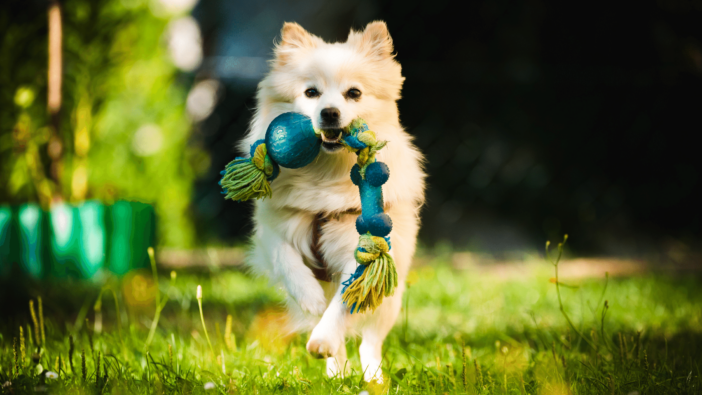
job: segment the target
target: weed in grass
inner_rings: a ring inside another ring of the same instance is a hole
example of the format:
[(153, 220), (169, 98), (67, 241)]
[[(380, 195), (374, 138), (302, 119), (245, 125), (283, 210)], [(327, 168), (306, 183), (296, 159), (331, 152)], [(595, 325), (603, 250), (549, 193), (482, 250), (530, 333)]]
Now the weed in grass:
[(75, 375), (75, 370), (73, 364), (74, 343), (74, 340), (73, 335), (69, 335), (69, 354), (68, 352), (69, 358), (69, 364), (71, 369), (71, 373)]
[(618, 334), (619, 358), (623, 367), (625, 364), (625, 348), (622, 339), (622, 335), (620, 331)]
[(171, 344), (168, 344), (169, 363), (169, 367), (170, 371), (174, 371), (173, 364), (173, 352)]
[(18, 375), (20, 371), (20, 367), (19, 358), (17, 347), (17, 338), (13, 338), (13, 349), (14, 369), (14, 376)]
[(25, 341), (22, 326), (19, 326), (19, 333), (20, 351), (20, 355), (23, 366), (25, 364), (26, 358)]
[[(169, 298), (168, 294), (165, 294), (161, 302), (161, 293), (159, 286), (155, 256), (153, 247), (149, 247), (147, 251), (149, 256), (152, 272), (154, 284), (156, 285), (156, 308), (154, 316), (148, 336), (146, 340), (144, 348), (147, 350), (151, 344), (159, 322), (162, 310), (164, 309)], [(173, 270), (171, 273), (171, 287), (175, 286), (176, 274)]]
[(485, 386), (481, 368), (476, 358), (474, 361), (475, 370), (477, 385), (479, 392), (482, 392), (485, 388)]
[(96, 388), (100, 389), (100, 370), (101, 354), (99, 351), (97, 354), (97, 358), (95, 362), (95, 380)]
[(215, 353), (210, 340), (205, 322), (204, 317), (202, 306), (202, 298), (203, 298), (201, 285), (198, 285), (196, 291), (196, 297), (198, 304), (200, 315), (203, 330), (212, 355), (216, 354)]
[(94, 350), (93, 337), (91, 332), (90, 331), (89, 319), (87, 317), (85, 320), (85, 330), (89, 343), (91, 353), (94, 359)]
[(104, 289), (100, 293), (96, 301), (93, 306), (94, 316), (94, 320), (93, 333), (97, 334), (99, 335), (102, 331), (102, 297)]
[(236, 351), (236, 337), (232, 331), (233, 319), (232, 315), (227, 315), (225, 326), (225, 333), (224, 337), (225, 343), (229, 351), (234, 352)]
[(40, 331), (36, 313), (34, 307), (34, 302), (35, 301), (31, 300), (29, 302), (29, 306), (30, 312), (34, 327), (34, 339), (36, 343), (37, 347), (39, 347), (42, 345), (40, 339)]
[(83, 348), (81, 351), (82, 371), (82, 379), (83, 383), (86, 383), (87, 381), (87, 370), (85, 354), (85, 350)]
[(582, 334), (578, 328), (573, 323), (569, 316), (566, 312), (563, 305), (560, 289), (560, 285), (564, 285), (559, 280), (558, 266), (563, 254), (563, 248), (568, 238), (567, 233), (564, 237), (563, 242), (559, 243), (557, 247), (558, 255), (554, 258), (552, 257), (549, 250), (550, 245), (550, 241), (546, 241), (545, 254), (547, 259), (551, 262), (554, 267), (555, 277), (555, 282), (559, 306), (561, 312), (564, 317), (573, 331), (578, 334), (579, 338), (587, 342), (591, 347), (596, 348), (594, 344)]
[(41, 347), (45, 347), (46, 342), (45, 333), (44, 323), (43, 306), (42, 299), (40, 295), (38, 298), (39, 321), (39, 322), (41, 337)]
[(465, 344), (462, 344), (462, 380), (464, 392), (468, 390), (467, 375), (467, 366), (466, 349)]

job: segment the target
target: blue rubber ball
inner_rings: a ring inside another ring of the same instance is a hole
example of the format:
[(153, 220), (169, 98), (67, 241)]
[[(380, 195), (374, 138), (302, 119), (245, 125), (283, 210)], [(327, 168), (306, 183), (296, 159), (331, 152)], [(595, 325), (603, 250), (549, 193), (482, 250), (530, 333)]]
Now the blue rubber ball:
[(386, 183), (389, 178), (389, 168), (385, 163), (381, 162), (375, 162), (368, 165), (366, 169), (365, 176), (370, 185), (375, 187), (379, 187)]
[(272, 159), (281, 166), (287, 168), (295, 169), (303, 167), (311, 163), (316, 158), (319, 153), (321, 145), (321, 139), (315, 134), (312, 120), (307, 116), (297, 113), (288, 112), (280, 115), (273, 120), (267, 129), (265, 141), (268, 152)]
[[(389, 215), (384, 213), (374, 215), (365, 221), (368, 231), (374, 236), (386, 237), (390, 233), (392, 229), (392, 221)], [(358, 227), (358, 220), (357, 222), (357, 229)]]

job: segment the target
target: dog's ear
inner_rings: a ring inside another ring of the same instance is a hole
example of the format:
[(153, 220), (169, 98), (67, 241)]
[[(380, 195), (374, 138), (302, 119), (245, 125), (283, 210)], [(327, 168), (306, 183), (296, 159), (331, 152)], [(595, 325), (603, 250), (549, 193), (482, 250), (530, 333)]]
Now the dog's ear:
[(313, 36), (298, 24), (294, 22), (285, 22), (281, 31), (282, 40), (279, 46), (286, 47), (300, 48), (309, 47), (314, 47), (315, 43), (313, 39)]
[(285, 22), (281, 31), (281, 42), (276, 47), (275, 53), (276, 57), (275, 62), (279, 65), (283, 65), (287, 63), (293, 51), (300, 49), (307, 49), (316, 47), (318, 39), (309, 33), (297, 23), (293, 22)]
[(393, 43), (385, 22), (381, 21), (375, 21), (368, 24), (362, 33), (354, 32), (350, 33), (347, 41), (357, 46), (362, 51), (368, 55), (379, 59), (392, 58), (393, 47)]

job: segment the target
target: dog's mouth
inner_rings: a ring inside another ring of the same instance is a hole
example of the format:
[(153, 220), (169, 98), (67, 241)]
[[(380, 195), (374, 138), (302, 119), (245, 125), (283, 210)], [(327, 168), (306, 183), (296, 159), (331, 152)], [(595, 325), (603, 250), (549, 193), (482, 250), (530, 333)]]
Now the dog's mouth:
[(321, 133), (322, 143), (322, 147), (325, 151), (330, 152), (334, 152), (338, 151), (343, 148), (343, 146), (340, 141), (344, 130), (340, 128), (336, 128), (332, 129), (322, 129)]

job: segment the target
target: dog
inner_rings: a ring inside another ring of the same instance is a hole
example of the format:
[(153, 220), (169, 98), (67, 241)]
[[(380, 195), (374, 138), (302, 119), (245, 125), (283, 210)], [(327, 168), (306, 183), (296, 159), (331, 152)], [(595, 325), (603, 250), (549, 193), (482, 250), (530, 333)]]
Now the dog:
[[(398, 318), (406, 278), (415, 249), (420, 209), (424, 201), (425, 178), (422, 156), (400, 124), (397, 103), (404, 80), (400, 65), (394, 58), (392, 41), (385, 23), (378, 21), (368, 24), (362, 32), (351, 31), (345, 43), (328, 43), (309, 33), (296, 23), (284, 23), (281, 33), (281, 41), (275, 46), (269, 72), (258, 85), (257, 102), (249, 130), (238, 146), (245, 153), (254, 142), (265, 137), (266, 129), (273, 119), (284, 112), (295, 112), (310, 116), (315, 128), (323, 130), (321, 152), (312, 164), (299, 169), (281, 169), (280, 175), (271, 183), (273, 198), (255, 202), (253, 244), (246, 263), (255, 274), (268, 277), (273, 284), (281, 284), (287, 294), (286, 305), (291, 318), (292, 331), (312, 330), (306, 349), (317, 358), (326, 358), (326, 371), (330, 377), (347, 375), (345, 335), (360, 335), (362, 339), (359, 351), (365, 380), (382, 382), (381, 357), (382, 343)], [(376, 311), (350, 314), (342, 300), (340, 283), (349, 278), (357, 266), (354, 256), (359, 237), (354, 224), (361, 208), (358, 188), (350, 180), (350, 170), (356, 162), (356, 155), (347, 151), (340, 141), (341, 131), (357, 117), (364, 119), (377, 136), (388, 143), (377, 155), (377, 160), (386, 163), (390, 170), (390, 180), (382, 187), (386, 210), (393, 222), (390, 253), (396, 264), (399, 284), (392, 297), (386, 297)]]

